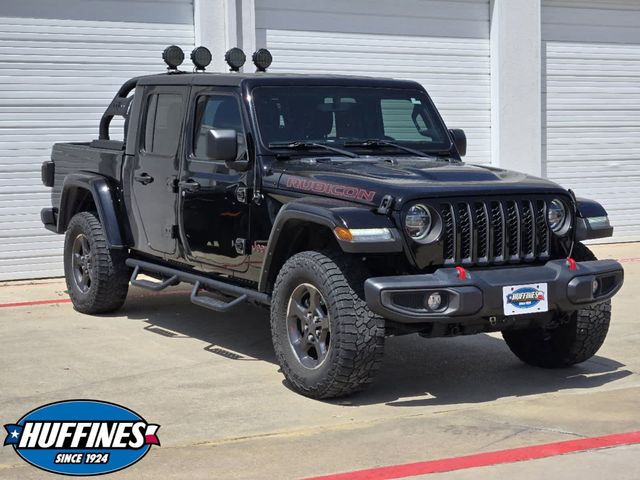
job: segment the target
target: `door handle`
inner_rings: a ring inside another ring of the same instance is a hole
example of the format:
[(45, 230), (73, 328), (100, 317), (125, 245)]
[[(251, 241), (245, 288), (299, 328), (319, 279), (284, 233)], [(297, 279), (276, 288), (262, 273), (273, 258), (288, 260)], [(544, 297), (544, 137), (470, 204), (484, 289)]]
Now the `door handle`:
[(201, 186), (199, 183), (193, 180), (189, 179), (190, 180), (182, 181), (178, 182), (178, 184), (179, 188), (183, 189), (183, 190), (191, 192), (195, 192), (199, 190)]
[(154, 180), (155, 179), (146, 173), (141, 173), (143, 174), (134, 176), (134, 180), (144, 185), (146, 185), (153, 182)]

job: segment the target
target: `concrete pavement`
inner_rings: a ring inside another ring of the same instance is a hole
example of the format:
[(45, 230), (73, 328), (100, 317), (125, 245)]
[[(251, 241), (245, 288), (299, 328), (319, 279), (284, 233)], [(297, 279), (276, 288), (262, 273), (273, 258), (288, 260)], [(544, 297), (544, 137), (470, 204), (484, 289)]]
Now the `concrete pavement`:
[(541, 478), (571, 480), (598, 479), (606, 478), (618, 480), (637, 480), (640, 476), (640, 465), (638, 461), (640, 457), (640, 446), (634, 445), (605, 449), (601, 449), (536, 460), (463, 470), (445, 473), (411, 477), (412, 479), (447, 480), (485, 480), (502, 479), (537, 480)]
[[(285, 387), (271, 348), (267, 311), (249, 306), (222, 316), (191, 305), (184, 287), (158, 295), (132, 290), (125, 308), (113, 315), (94, 317), (79, 314), (67, 303), (0, 308), (0, 329), (4, 346), (0, 374), (0, 421), (9, 423), (43, 403), (73, 398), (92, 398), (123, 404), (160, 426), (161, 448), (153, 448), (147, 457), (130, 469), (114, 474), (112, 478), (295, 478), (439, 458), (640, 429), (640, 357), (636, 290), (640, 285), (640, 249), (637, 244), (594, 246), (598, 256), (625, 259), (626, 284), (615, 300), (612, 326), (606, 343), (594, 359), (569, 369), (549, 371), (525, 366), (512, 355), (498, 335), (482, 335), (464, 338), (424, 340), (416, 336), (389, 338), (383, 367), (372, 389), (342, 401), (319, 402), (296, 395)], [(0, 285), (0, 303), (65, 298), (63, 281), (29, 282)], [(0, 478), (44, 478), (49, 476), (24, 463), (9, 447), (0, 449)], [(615, 462), (615, 451), (620, 451), (620, 472), (628, 473), (628, 448), (610, 449), (606, 462)], [(512, 465), (534, 473), (546, 459)]]

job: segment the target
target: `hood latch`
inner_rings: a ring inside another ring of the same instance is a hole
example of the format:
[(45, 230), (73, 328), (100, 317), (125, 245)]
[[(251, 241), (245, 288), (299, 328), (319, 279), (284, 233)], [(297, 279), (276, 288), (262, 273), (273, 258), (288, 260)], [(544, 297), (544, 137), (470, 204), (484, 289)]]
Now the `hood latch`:
[(394, 201), (394, 197), (390, 195), (385, 195), (382, 199), (379, 206), (376, 212), (382, 215), (387, 215), (392, 208)]

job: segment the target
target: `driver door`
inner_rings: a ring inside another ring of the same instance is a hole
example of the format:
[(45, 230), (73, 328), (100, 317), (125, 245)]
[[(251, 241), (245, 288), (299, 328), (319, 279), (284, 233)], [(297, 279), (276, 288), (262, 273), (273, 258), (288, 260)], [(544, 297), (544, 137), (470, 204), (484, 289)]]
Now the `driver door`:
[(247, 240), (249, 236), (250, 210), (246, 193), (248, 172), (236, 172), (229, 168), (223, 160), (207, 157), (206, 142), (208, 132), (211, 128), (236, 130), (238, 139), (238, 158), (247, 154), (239, 97), (234, 92), (213, 91), (209, 89), (194, 89), (192, 96), (192, 117), (191, 148), (187, 150), (179, 184), (180, 206), (180, 234), (189, 260), (200, 264), (204, 270), (222, 273), (245, 272), (248, 268)]

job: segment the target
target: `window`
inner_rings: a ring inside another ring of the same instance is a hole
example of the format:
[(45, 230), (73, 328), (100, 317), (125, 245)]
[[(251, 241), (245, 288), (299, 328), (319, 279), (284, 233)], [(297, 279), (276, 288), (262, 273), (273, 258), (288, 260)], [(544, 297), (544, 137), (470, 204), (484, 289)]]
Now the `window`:
[[(322, 142), (340, 147), (347, 143), (378, 139), (399, 142), (413, 148), (425, 150), (447, 150), (450, 146), (450, 141), (445, 127), (427, 96), (421, 90), (370, 87), (364, 86), (345, 87), (313, 86), (268, 87), (255, 87), (252, 94), (262, 141), (264, 145), (301, 141)], [(397, 149), (389, 148), (390, 153), (401, 154)]]
[(421, 101), (414, 98), (394, 99), (387, 99), (383, 98), (380, 102), (381, 113), (386, 137), (399, 141), (411, 141), (416, 139), (417, 134), (424, 136), (426, 140), (432, 140), (429, 136), (427, 126), (421, 113)]
[(184, 104), (182, 96), (177, 94), (164, 94), (154, 94), (148, 97), (147, 109), (145, 123), (143, 148), (146, 152), (163, 155), (176, 155), (181, 131), (182, 120), (184, 111)]
[(199, 97), (196, 103), (196, 116), (194, 124), (193, 153), (197, 158), (206, 158), (206, 143), (209, 130), (213, 128), (218, 129), (233, 129), (238, 133), (239, 147), (244, 143), (244, 132), (239, 104), (237, 98), (231, 95), (212, 95)]

